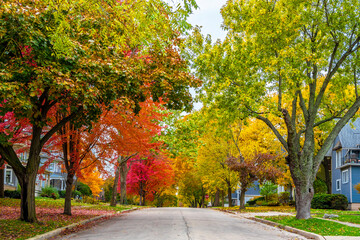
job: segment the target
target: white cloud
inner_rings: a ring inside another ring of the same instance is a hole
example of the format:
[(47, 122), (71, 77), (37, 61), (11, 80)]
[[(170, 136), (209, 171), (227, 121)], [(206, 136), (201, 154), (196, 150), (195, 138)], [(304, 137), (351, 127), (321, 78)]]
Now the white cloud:
[(193, 26), (197, 25), (202, 26), (202, 31), (204, 35), (210, 34), (213, 40), (219, 39), (223, 40), (226, 36), (226, 32), (221, 29), (222, 19), (220, 12), (221, 7), (226, 3), (226, 0), (197, 0), (197, 2), (199, 9), (194, 11), (192, 15), (190, 16), (189, 21)]

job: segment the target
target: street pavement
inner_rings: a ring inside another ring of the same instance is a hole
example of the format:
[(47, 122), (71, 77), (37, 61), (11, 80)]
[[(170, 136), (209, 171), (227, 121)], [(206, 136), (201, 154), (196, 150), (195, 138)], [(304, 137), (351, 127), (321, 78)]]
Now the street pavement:
[(56, 239), (97, 239), (95, 240), (103, 239), (108, 240), (112, 239), (127, 240), (225, 240), (302, 240), (307, 238), (246, 219), (237, 217), (230, 214), (208, 209), (180, 208), (149, 208), (128, 213), (101, 223), (87, 230)]

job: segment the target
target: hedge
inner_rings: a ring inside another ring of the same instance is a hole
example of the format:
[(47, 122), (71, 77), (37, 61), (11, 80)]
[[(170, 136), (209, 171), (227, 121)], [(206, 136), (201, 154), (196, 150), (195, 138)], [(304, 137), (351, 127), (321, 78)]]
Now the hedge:
[(56, 199), (60, 198), (59, 197), (59, 194), (57, 189), (49, 186), (50, 187), (45, 187), (41, 189), (41, 191), (40, 196), (45, 197)]
[(343, 210), (347, 209), (348, 205), (348, 200), (346, 196), (342, 194), (315, 194), (315, 195), (311, 203), (311, 207), (315, 209), (334, 209)]
[(4, 192), (4, 196), (10, 198), (21, 199), (21, 195), (20, 191), (16, 190), (5, 190)]

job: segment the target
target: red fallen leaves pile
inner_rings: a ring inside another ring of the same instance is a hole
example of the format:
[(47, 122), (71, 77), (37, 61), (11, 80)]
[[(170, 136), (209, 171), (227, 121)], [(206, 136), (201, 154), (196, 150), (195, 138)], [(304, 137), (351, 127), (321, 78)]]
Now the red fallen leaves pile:
[[(65, 215), (61, 213), (63, 213), (63, 209), (55, 208), (40, 208), (36, 208), (37, 218), (40, 222), (46, 222), (51, 220), (54, 221), (58, 220), (62, 221), (62, 220), (66, 221), (74, 218), (81, 219), (85, 219), (106, 214), (109, 214), (109, 211), (88, 209), (74, 207), (72, 210), (72, 216)], [(15, 220), (19, 218), (20, 214), (20, 207), (6, 207), (0, 206), (0, 220), (8, 220), (12, 219)]]
[[(101, 215), (116, 213), (114, 210), (106, 211), (108, 210), (91, 209), (91, 206), (73, 206), (72, 211), (72, 216), (64, 215), (62, 206), (56, 201), (49, 200), (49, 202), (37, 202), (36, 212), (39, 223), (32, 224), (19, 221), (20, 211), (19, 200), (11, 199), (0, 199), (0, 239), (24, 239), (62, 227)], [(85, 227), (85, 226), (75, 228), (75, 231)]]

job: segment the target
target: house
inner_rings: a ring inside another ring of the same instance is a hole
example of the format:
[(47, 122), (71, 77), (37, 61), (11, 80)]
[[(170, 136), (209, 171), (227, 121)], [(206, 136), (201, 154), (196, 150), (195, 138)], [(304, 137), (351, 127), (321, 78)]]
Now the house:
[(16, 190), (18, 185), (18, 181), (16, 176), (11, 166), (6, 164), (5, 166), (4, 173), (4, 190)]
[[(35, 191), (35, 195), (38, 196), (42, 188), (49, 186), (53, 187), (59, 190), (65, 190), (66, 186), (66, 173), (63, 172), (61, 168), (61, 160), (53, 160), (45, 170), (42, 174), (38, 174), (36, 180)], [(18, 187), (18, 180), (11, 166), (5, 163), (4, 180), (4, 190), (16, 190)], [(41, 161), (40, 165), (43, 165), (48, 159), (47, 154), (41, 154)], [(24, 154), (20, 154), (20, 159), (26, 159), (26, 153), (22, 153)]]
[[(254, 197), (256, 197), (260, 196), (260, 187), (258, 183), (257, 183), (252, 187), (246, 191), (245, 196), (245, 203)], [(232, 192), (232, 206), (240, 206), (240, 197), (241, 191), (239, 187), (233, 194)]]
[(349, 204), (349, 208), (353, 210), (358, 210), (360, 206), (360, 195), (354, 187), (356, 184), (360, 183), (360, 119), (356, 119), (353, 123), (349, 123), (341, 130), (339, 134), (336, 138), (332, 146), (331, 153), (331, 164), (332, 186), (332, 193), (337, 194), (344, 194), (348, 198)]
[[(260, 197), (260, 186), (258, 182), (256, 182), (253, 186), (246, 191), (245, 196), (245, 203), (246, 203), (250, 200), (255, 197)], [(232, 192), (232, 206), (240, 206), (240, 195), (241, 191), (239, 187), (233, 194)], [(291, 200), (294, 194), (292, 188), (287, 187), (279, 185), (278, 184), (277, 193), (285, 192), (286, 191), (290, 193)]]

